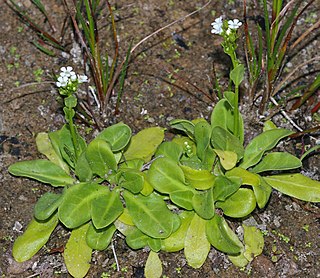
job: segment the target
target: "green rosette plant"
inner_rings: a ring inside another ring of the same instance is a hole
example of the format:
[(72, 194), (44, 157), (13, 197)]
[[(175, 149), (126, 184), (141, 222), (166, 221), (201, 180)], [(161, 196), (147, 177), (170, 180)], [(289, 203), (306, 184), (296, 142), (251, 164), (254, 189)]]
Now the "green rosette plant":
[(117, 231), (123, 234), (129, 247), (136, 249), (147, 247), (150, 251), (145, 268), (145, 277), (155, 277), (154, 272), (161, 276), (162, 266), (157, 252), (175, 252), (183, 249), (188, 264), (194, 268), (200, 268), (205, 261), (212, 246), (227, 255), (234, 265), (244, 267), (263, 251), (264, 241), (261, 231), (253, 226), (242, 225), (244, 233), (242, 241), (229, 225), (230, 217), (239, 221), (249, 216), (257, 208), (263, 209), (267, 204), (273, 189), (298, 199), (310, 202), (320, 202), (320, 183), (292, 170), (301, 168), (301, 160), (286, 152), (271, 151), (280, 141), (292, 134), (290, 130), (278, 128), (271, 124), (265, 125), (264, 131), (244, 147), (244, 123), (238, 108), (239, 87), (244, 75), (244, 67), (235, 56), (237, 31), (241, 23), (235, 20), (224, 22), (219, 18), (212, 27), (224, 37), (223, 49), (232, 58), (233, 66), (230, 76), (235, 91), (227, 91), (213, 109), (209, 122), (204, 119), (187, 120), (177, 119), (169, 123), (176, 133), (172, 141), (164, 141), (164, 129), (157, 127), (147, 128), (132, 136), (131, 128), (121, 122), (103, 129), (88, 145), (80, 135), (73, 121), (77, 99), (75, 94), (80, 83), (88, 81), (86, 77), (76, 75), (70, 67), (63, 69), (56, 84), (63, 99), (66, 124), (58, 131), (37, 134), (37, 145), (39, 150), (47, 159), (17, 162), (9, 167), (9, 172), (14, 175), (28, 177), (61, 189), (44, 194), (35, 205), (34, 216), (23, 235), (17, 238), (13, 247), (13, 256), (19, 262), (28, 260), (44, 246), (57, 225), (61, 225), (72, 232), (64, 250), (64, 259), (69, 273), (74, 277), (84, 277), (89, 270), (92, 251), (107, 249)]

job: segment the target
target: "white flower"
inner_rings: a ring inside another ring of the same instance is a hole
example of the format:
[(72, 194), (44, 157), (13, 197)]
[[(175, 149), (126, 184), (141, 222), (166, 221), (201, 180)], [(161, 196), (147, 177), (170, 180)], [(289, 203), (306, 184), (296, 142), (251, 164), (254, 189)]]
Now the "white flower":
[(71, 72), (70, 80), (72, 81), (76, 81), (77, 79), (77, 74), (76, 76), (75, 72)]
[(61, 67), (61, 71), (60, 76), (65, 77), (69, 77), (76, 74), (73, 72), (73, 68), (70, 66), (66, 66), (68, 67)]
[(142, 115), (146, 115), (148, 112), (146, 109), (142, 108), (140, 114)]
[(216, 20), (212, 23), (211, 23), (213, 30), (212, 28), (211, 33), (216, 34), (221, 34), (223, 30), (222, 27), (223, 25), (222, 16), (218, 17), (220, 18), (214, 19)]
[(235, 20), (229, 20), (228, 23), (228, 27), (231, 29), (238, 29), (242, 24), (242, 22), (237, 19), (233, 19)]
[(83, 83), (88, 82), (88, 77), (85, 75), (78, 75), (78, 81), (79, 83)]
[(56, 83), (57, 87), (66, 87), (68, 84), (69, 78), (65, 76), (62, 76), (60, 75), (57, 82)]

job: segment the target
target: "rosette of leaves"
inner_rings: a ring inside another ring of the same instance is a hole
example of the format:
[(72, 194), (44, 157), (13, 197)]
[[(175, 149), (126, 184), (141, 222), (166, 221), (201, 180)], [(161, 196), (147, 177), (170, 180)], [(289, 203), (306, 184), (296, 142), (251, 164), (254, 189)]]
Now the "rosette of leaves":
[(137, 248), (147, 245), (155, 252), (159, 251), (161, 246), (161, 240), (168, 237), (177, 230), (180, 225), (180, 217), (169, 209), (160, 194), (153, 193), (153, 189), (146, 178), (147, 169), (146, 165), (152, 158), (157, 148), (164, 138), (164, 129), (157, 127), (147, 128), (133, 136), (130, 128), (121, 122), (105, 129), (88, 144), (76, 131), (77, 146), (80, 150), (75, 150), (72, 136), (68, 125), (63, 126), (60, 130), (48, 133), (40, 133), (37, 137), (38, 150), (48, 159), (42, 159), (18, 162), (9, 167), (9, 172), (14, 175), (31, 178), (58, 188), (53, 192), (45, 193), (37, 202), (34, 209), (34, 216), (23, 235), (19, 236), (16, 240), (13, 247), (13, 256), (19, 262), (28, 260), (40, 250), (48, 240), (58, 223), (71, 231), (70, 237), (65, 247), (64, 254), (65, 263), (70, 274), (75, 277), (84, 277), (89, 269), (92, 250), (103, 250), (108, 247), (117, 229), (126, 235), (128, 244)]
[(255, 227), (250, 227), (243, 225), (244, 237), (241, 242), (234, 231), (228, 224), (228, 219), (233, 218), (240, 220), (249, 216), (257, 207), (261, 209), (265, 207), (270, 197), (271, 191), (275, 189), (285, 194), (304, 201), (315, 202), (320, 202), (320, 183), (298, 173), (291, 173), (295, 169), (301, 167), (301, 160), (288, 153), (272, 151), (279, 141), (294, 132), (289, 130), (277, 128), (271, 125), (244, 147), (244, 135), (243, 122), (240, 112), (237, 117), (239, 122), (235, 126), (234, 93), (230, 92), (225, 92), (224, 98), (218, 102), (212, 113), (210, 123), (203, 119), (199, 119), (191, 121), (183, 120), (173, 120), (170, 125), (178, 132), (171, 142), (163, 142), (159, 147), (155, 155), (160, 157), (153, 162), (147, 174), (150, 183), (155, 190), (166, 196), (175, 207), (183, 212), (179, 214), (181, 225), (170, 237), (161, 240), (161, 249), (169, 252), (183, 249), (189, 265), (195, 268), (200, 267), (205, 261), (211, 246), (227, 254), (232, 262), (236, 265), (242, 267), (246, 265), (262, 252), (264, 243), (261, 231)]

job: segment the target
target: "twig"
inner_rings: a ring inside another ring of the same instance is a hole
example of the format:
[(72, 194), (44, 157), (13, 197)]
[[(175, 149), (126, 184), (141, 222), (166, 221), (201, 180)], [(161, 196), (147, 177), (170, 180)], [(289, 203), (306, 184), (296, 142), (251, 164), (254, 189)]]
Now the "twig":
[(117, 268), (118, 273), (120, 270), (119, 264), (116, 253), (115, 248), (113, 242), (111, 243), (111, 247), (114, 257)]
[[(292, 126), (296, 128), (296, 129), (301, 132), (304, 130), (298, 126), (289, 116), (283, 109), (280, 109), (280, 113), (290, 122)], [(270, 97), (271, 102), (278, 107), (279, 107), (279, 105), (273, 97)]]
[(318, 29), (320, 26), (320, 20), (319, 20), (314, 24), (306, 31), (300, 36), (299, 37), (290, 47), (290, 50), (294, 49), (299, 43), (305, 39), (305, 37), (309, 35), (314, 29)]
[(310, 63), (315, 61), (320, 60), (320, 56), (317, 56), (313, 58), (301, 64), (300, 64), (286, 76), (284, 80), (278, 85), (277, 86), (273, 91), (272, 97), (273, 96), (278, 92), (279, 92), (281, 88), (284, 84), (295, 72), (299, 70), (304, 66)]

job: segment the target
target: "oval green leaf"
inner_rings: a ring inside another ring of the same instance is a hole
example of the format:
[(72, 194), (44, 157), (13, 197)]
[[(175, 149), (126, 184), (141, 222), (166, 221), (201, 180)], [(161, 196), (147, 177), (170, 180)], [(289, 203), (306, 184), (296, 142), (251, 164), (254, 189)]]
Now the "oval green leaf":
[(91, 219), (91, 207), (92, 201), (103, 194), (107, 195), (110, 191), (105, 187), (93, 182), (91, 183), (80, 183), (75, 185), (71, 187), (66, 190), (63, 196), (63, 200), (58, 210), (59, 214), (59, 218), (62, 223), (67, 227), (71, 229), (78, 227), (83, 224), (87, 222)]
[(194, 188), (200, 190), (205, 190), (210, 188), (214, 185), (215, 177), (210, 171), (206, 170), (200, 170), (194, 169), (188, 166), (182, 165), (180, 167), (182, 170), (184, 174), (186, 182), (192, 186)]
[(118, 185), (126, 189), (135, 194), (139, 193), (143, 188), (144, 184), (144, 175), (140, 171), (133, 169), (123, 169), (120, 174), (118, 180)]
[(183, 119), (175, 119), (171, 121), (170, 121), (169, 125), (173, 128), (179, 130), (183, 132), (189, 137), (192, 139), (194, 139), (194, 130), (195, 124), (190, 121)]
[(61, 203), (63, 198), (61, 194), (56, 194), (49, 192), (48, 192), (41, 196), (41, 197), (36, 204), (34, 210), (34, 215), (36, 219), (40, 221), (44, 221), (48, 219), (57, 209)]
[(256, 204), (256, 200), (253, 191), (249, 189), (245, 188), (241, 188), (229, 197), (224, 201), (220, 201), (216, 202), (216, 207), (221, 208), (223, 211), (225, 215), (236, 218), (241, 218), (246, 216), (250, 214), (255, 208)]
[(67, 174), (64, 170), (51, 161), (39, 159), (39, 160), (24, 161), (18, 162), (12, 165), (8, 168), (9, 173), (16, 176), (21, 176), (30, 178), (35, 179), (44, 183), (48, 183), (55, 187), (68, 185), (74, 183), (74, 179)]
[(186, 236), (185, 240), (185, 244), (184, 253), (188, 263), (191, 267), (195, 268), (199, 268), (202, 266), (206, 259), (210, 250), (210, 244), (206, 236), (206, 223), (207, 221), (203, 219), (196, 214), (194, 216), (190, 223)]
[(238, 138), (225, 129), (219, 126), (217, 126), (212, 129), (211, 142), (215, 150), (229, 151), (233, 152), (237, 154), (237, 161), (238, 161), (242, 158), (244, 153), (244, 149), (241, 143)]
[(229, 170), (235, 167), (237, 162), (238, 158), (236, 153), (231, 151), (226, 151), (215, 149), (214, 150), (215, 152), (219, 157), (220, 162), (222, 166), (225, 170)]
[(261, 162), (256, 165), (252, 170), (252, 172), (256, 173), (265, 172), (263, 171), (282, 170), (288, 170), (298, 168), (302, 166), (302, 164), (301, 160), (294, 156), (288, 153), (284, 152), (274, 152), (266, 154), (262, 159)]
[(51, 234), (57, 225), (58, 223), (58, 218), (56, 214), (46, 221), (42, 222), (38, 221), (35, 219), (31, 220), (25, 232), (15, 240), (13, 247), (12, 252), (14, 259), (18, 262), (23, 262), (28, 260), (34, 256), (47, 242)]
[(172, 142), (165, 142), (161, 143), (157, 150), (155, 154), (155, 157), (161, 156), (172, 159), (173, 161), (178, 162), (183, 153), (183, 147), (180, 145), (176, 143)]
[(113, 235), (116, 230), (115, 224), (114, 226), (113, 224), (109, 226), (102, 229), (97, 229), (92, 225), (89, 226), (86, 236), (86, 241), (89, 247), (96, 250), (102, 250), (106, 249), (109, 245), (112, 239)]
[(265, 131), (256, 137), (249, 143), (245, 149), (243, 160), (239, 167), (246, 169), (258, 163), (261, 159), (264, 153), (269, 150), (276, 146), (279, 141), (283, 138), (293, 133), (292, 131), (284, 129), (273, 129)]
[(192, 190), (178, 190), (180, 191), (175, 191), (171, 193), (170, 194), (170, 198), (173, 203), (178, 206), (187, 210), (192, 210), (193, 208), (192, 202), (192, 198), (194, 194)]
[(233, 231), (229, 226), (224, 218), (216, 214), (211, 220), (207, 221), (206, 228), (206, 234), (209, 241), (213, 247), (222, 252), (229, 254), (239, 254), (243, 247), (242, 243)]
[(110, 169), (111, 170), (115, 170), (117, 167), (117, 163), (115, 157), (110, 148), (108, 143), (106, 141), (99, 139), (94, 139), (88, 146), (85, 153), (86, 154), (86, 158), (93, 173), (98, 175), (102, 178), (105, 178), (108, 174)]
[(133, 223), (137, 226), (137, 228), (147, 235), (154, 238), (166, 238), (173, 232), (175, 217), (171, 211), (167, 208), (166, 204), (161, 197), (153, 193), (146, 197), (141, 195), (134, 195), (126, 191), (123, 194), (130, 215), (131, 215)]
[(164, 129), (159, 127), (150, 127), (152, 128), (147, 128), (141, 131), (132, 137), (128, 149), (125, 151), (124, 156), (126, 160), (137, 159), (142, 159), (146, 162), (150, 161), (156, 150), (159, 145), (160, 145), (164, 138)]
[(221, 175), (216, 177), (215, 182), (213, 189), (213, 199), (216, 201), (225, 201), (226, 199), (227, 198), (233, 194), (240, 188), (241, 184), (241, 179), (237, 177), (231, 177), (229, 178)]
[(174, 252), (184, 249), (185, 239), (190, 223), (194, 216), (194, 212), (183, 211), (179, 216), (180, 218), (181, 224), (177, 231), (176, 231), (169, 236), (169, 237), (162, 240), (161, 250), (168, 252)]
[(270, 186), (279, 191), (285, 194), (298, 199), (309, 202), (320, 202), (320, 182), (312, 179), (301, 174), (297, 173), (298, 174), (291, 174), (277, 175), (262, 177)]
[(158, 253), (151, 251), (150, 252), (148, 258), (146, 262), (144, 273), (146, 278), (158, 278), (162, 277), (162, 270), (163, 272), (161, 260), (159, 258)]
[(96, 229), (100, 229), (104, 228), (108, 226), (116, 220), (122, 213), (124, 209), (120, 197), (120, 193), (116, 191), (108, 192), (108, 194), (106, 189), (102, 194), (93, 200), (91, 206), (91, 215), (93, 224)]
[(129, 142), (131, 138), (132, 132), (129, 126), (121, 122), (108, 127), (102, 131), (97, 135), (96, 139), (101, 139), (106, 141), (110, 144), (112, 152), (117, 152), (125, 148)]
[(148, 172), (148, 179), (153, 188), (162, 193), (168, 194), (177, 191), (183, 191), (187, 189), (185, 182), (184, 174), (181, 168), (177, 164), (176, 162), (168, 158), (158, 158), (152, 163)]
[(78, 178), (81, 182), (87, 182), (91, 180), (92, 180), (93, 174), (92, 170), (86, 157), (86, 151), (82, 152), (77, 161), (75, 165), (75, 173)]
[(208, 190), (206, 191), (199, 191), (195, 193), (192, 199), (192, 204), (194, 209), (198, 215), (204, 219), (210, 219), (214, 216), (215, 212), (215, 210), (212, 190)]
[(263, 250), (264, 244), (264, 239), (262, 234), (260, 230), (257, 228), (253, 226), (249, 226), (243, 225), (244, 233), (244, 238), (245, 248), (244, 255), (248, 261), (252, 261), (254, 257), (255, 257), (261, 254)]
[(85, 277), (91, 265), (90, 263), (91, 261), (92, 250), (86, 242), (86, 234), (88, 230), (89, 224), (87, 224), (71, 231), (71, 235), (67, 243), (63, 254), (65, 263), (69, 273), (76, 278), (81, 278)]
[(48, 133), (47, 133), (42, 132), (37, 134), (36, 139), (36, 143), (38, 151), (46, 156), (49, 160), (57, 165), (61, 168), (68, 174), (69, 174), (69, 168), (68, 166), (62, 158), (60, 152), (56, 152), (51, 143)]

